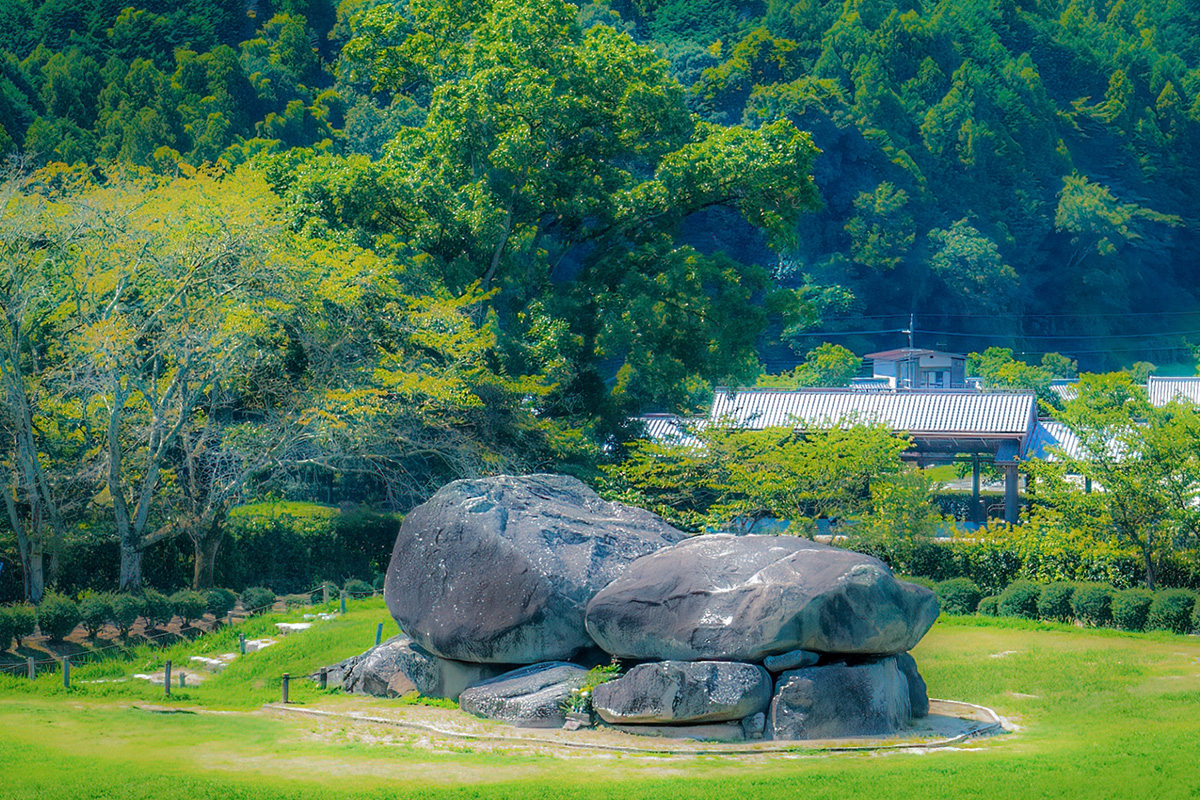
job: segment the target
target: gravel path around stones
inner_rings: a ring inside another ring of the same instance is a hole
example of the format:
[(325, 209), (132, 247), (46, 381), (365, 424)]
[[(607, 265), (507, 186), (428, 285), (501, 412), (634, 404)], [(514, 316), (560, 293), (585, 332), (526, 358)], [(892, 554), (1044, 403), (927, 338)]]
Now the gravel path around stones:
[(695, 756), (707, 755), (750, 756), (797, 753), (812, 755), (868, 751), (917, 751), (957, 746), (973, 739), (993, 736), (1013, 730), (993, 710), (961, 701), (931, 700), (930, 716), (917, 721), (912, 728), (894, 736), (851, 739), (722, 743), (627, 734), (606, 726), (576, 731), (553, 729), (525, 730), (476, 718), (456, 710), (423, 706), (384, 708), (375, 705), (362, 709), (340, 703), (330, 709), (267, 703), (262, 709), (268, 713), (343, 723), (349, 722), (401, 728), (445, 738), (506, 746), (520, 745), (543, 752), (558, 750), (586, 750), (635, 754)]

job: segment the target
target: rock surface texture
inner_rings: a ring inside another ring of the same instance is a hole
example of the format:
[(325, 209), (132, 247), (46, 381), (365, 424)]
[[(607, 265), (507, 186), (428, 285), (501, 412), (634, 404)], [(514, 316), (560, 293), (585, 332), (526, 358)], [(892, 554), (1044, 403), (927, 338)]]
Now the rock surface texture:
[(469, 713), (523, 727), (561, 727), (566, 719), (561, 706), (572, 690), (581, 687), (586, 680), (587, 671), (577, 665), (561, 662), (552, 662), (523, 667), (488, 680), (467, 689), (459, 697), (460, 708)]
[(406, 516), (396, 541), (386, 579), (385, 594), (389, 610), (405, 632), (432, 654), (455, 660), (484, 663), (525, 664), (568, 658), (575, 652), (593, 645), (584, 625), (584, 611), (592, 597), (638, 559), (687, 537), (651, 512), (605, 501), (576, 479), (552, 474), (454, 481)]
[(784, 673), (778, 680), (767, 718), (766, 727), (771, 738), (778, 740), (799, 740), (884, 735), (899, 731), (909, 723), (911, 716), (909, 686), (895, 656), (853, 666), (843, 663), (811, 667)]
[(603, 649), (623, 658), (666, 660), (714, 659), (755, 662), (767, 656), (798, 649), (837, 654), (891, 654), (911, 649), (929, 629), (939, 612), (936, 596), (926, 588), (896, 580), (889, 569), (875, 558), (792, 537), (718, 534), (692, 538), (637, 560), (623, 574), (594, 596), (587, 608), (587, 631)]
[(923, 677), (919, 674), (915, 660), (908, 652), (896, 654), (897, 663), (906, 678), (909, 688), (911, 709), (913, 718), (923, 718), (928, 716), (930, 707), (926, 684)]
[(457, 699), (460, 693), (469, 686), (499, 675), (506, 669), (500, 666), (464, 663), (440, 658), (427, 652), (406, 637), (396, 636), (360, 655), (346, 660), (330, 670), (335, 677), (340, 671), (343, 690), (349, 692), (384, 697), (400, 697), (414, 690), (425, 696)]
[(738, 720), (765, 710), (771, 698), (772, 682), (768, 672), (760, 666), (741, 663), (705, 661), (699, 662), (667, 661), (637, 665), (619, 679), (595, 686), (592, 697), (593, 707), (598, 715), (608, 723), (668, 724), (714, 722)]

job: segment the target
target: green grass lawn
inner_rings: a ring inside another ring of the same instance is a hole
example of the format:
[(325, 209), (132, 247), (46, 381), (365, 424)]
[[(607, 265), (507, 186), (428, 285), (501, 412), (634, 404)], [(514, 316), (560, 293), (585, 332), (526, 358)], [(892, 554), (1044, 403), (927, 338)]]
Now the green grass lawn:
[[(957, 749), (920, 753), (761, 756), (748, 760), (719, 756), (669, 758), (587, 754), (535, 755), (489, 750), (465, 741), (439, 750), (415, 745), (415, 735), (400, 729), (374, 729), (275, 716), (255, 710), (277, 697), (281, 672), (299, 675), (373, 644), (376, 623), (387, 618), (380, 600), (352, 604), (351, 613), (241, 660), (200, 687), (175, 692), (171, 707), (225, 712), (162, 714), (132, 708), (139, 701), (166, 705), (161, 690), (140, 684), (80, 682), (155, 667), (162, 658), (202, 652), (196, 642), (153, 654), (138, 652), (139, 662), (76, 669), (76, 687), (66, 693), (58, 675), (47, 675), (32, 686), (19, 678), (0, 681), (0, 798), (357, 798), (361, 797), (546, 798), (839, 798), (1155, 798), (1200, 797), (1200, 639), (1164, 634), (1129, 634), (987, 618), (942, 618), (914, 652), (934, 696), (990, 705), (1021, 728), (1014, 734), (978, 741)], [(334, 700), (300, 680), (291, 695), (303, 705)], [(237, 640), (233, 631), (202, 642), (218, 653)], [(271, 626), (272, 619), (253, 620), (240, 629), (254, 634)]]

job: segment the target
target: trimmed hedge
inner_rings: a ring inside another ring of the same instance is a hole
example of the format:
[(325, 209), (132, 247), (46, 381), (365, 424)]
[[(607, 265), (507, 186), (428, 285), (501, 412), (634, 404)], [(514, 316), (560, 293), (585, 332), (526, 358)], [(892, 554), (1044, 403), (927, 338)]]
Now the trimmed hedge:
[(143, 596), (143, 614), (147, 617), (150, 627), (168, 625), (174, 617), (174, 610), (169, 598), (154, 589), (147, 589)]
[(13, 636), (19, 643), (21, 639), (32, 635), (36, 629), (37, 617), (35, 608), (29, 604), (20, 603), (8, 607), (7, 611), (14, 624)]
[(118, 594), (113, 599), (113, 620), (122, 638), (128, 637), (129, 631), (143, 613), (145, 608), (145, 601), (139, 596), (128, 594)]
[(1115, 593), (1113, 598), (1112, 607), (1112, 616), (1114, 625), (1119, 628), (1130, 631), (1141, 631), (1145, 629), (1148, 621), (1150, 607), (1153, 601), (1152, 593), (1144, 589), (1129, 589)]
[(206, 593), (206, 610), (213, 615), (219, 624), (236, 606), (238, 595), (231, 590), (223, 588), (213, 588)]
[(242, 592), (241, 599), (244, 610), (250, 614), (263, 613), (270, 610), (276, 599), (275, 592), (264, 587), (251, 587)]
[(1180, 634), (1188, 634), (1192, 628), (1192, 614), (1196, 604), (1196, 595), (1185, 590), (1176, 589), (1157, 592), (1149, 608), (1148, 624), (1151, 629), (1167, 630)]
[(79, 609), (81, 620), (91, 639), (96, 639), (101, 628), (112, 620), (115, 615), (112, 595), (101, 593), (93, 593), (84, 597), (79, 604)]
[(1041, 588), (1029, 581), (1016, 581), (1008, 586), (999, 596), (997, 607), (1000, 616), (1019, 617), (1035, 620), (1038, 616), (1038, 604), (1041, 593)]
[(4, 608), (0, 608), (0, 653), (9, 650), (13, 643), (15, 632), (15, 623), (10, 613)]
[(1038, 603), (1038, 616), (1042, 619), (1061, 622), (1071, 622), (1074, 616), (1071, 600), (1076, 589), (1074, 585), (1063, 582), (1056, 582), (1043, 587)]
[(47, 593), (37, 610), (37, 624), (42, 633), (53, 640), (61, 641), (71, 634), (79, 624), (81, 620), (80, 610), (77, 604), (71, 599), (61, 595)]
[(988, 596), (980, 599), (976, 611), (979, 614), (993, 617), (998, 615), (998, 596)]
[(1112, 603), (1114, 592), (1113, 588), (1106, 584), (1084, 584), (1079, 586), (1073, 594), (1070, 601), (1075, 618), (1088, 625), (1097, 627), (1107, 625), (1112, 621)]
[(170, 605), (175, 614), (179, 616), (184, 624), (202, 619), (207, 609), (207, 601), (205, 595), (191, 590), (182, 590), (172, 595), (169, 599)]
[(356, 579), (350, 579), (344, 583), (343, 590), (353, 597), (363, 597), (373, 595), (373, 589), (371, 585), (364, 581)]
[(982, 598), (982, 592), (976, 583), (966, 578), (953, 578), (939, 583), (934, 587), (939, 600), (941, 608), (945, 613), (962, 615), (975, 613)]

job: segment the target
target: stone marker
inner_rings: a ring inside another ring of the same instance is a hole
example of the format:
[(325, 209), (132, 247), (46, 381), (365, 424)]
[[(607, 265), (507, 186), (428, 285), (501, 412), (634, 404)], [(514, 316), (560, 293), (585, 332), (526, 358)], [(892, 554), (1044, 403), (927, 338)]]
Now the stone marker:
[(593, 644), (583, 624), (588, 601), (637, 559), (687, 537), (649, 511), (604, 501), (580, 481), (565, 476), (533, 475), (454, 481), (406, 515), (395, 544), (386, 579), (385, 594), (389, 610), (404, 631), (431, 654), (456, 660), (482, 663), (527, 664), (567, 658)]
[(810, 667), (784, 673), (778, 680), (767, 718), (767, 733), (776, 740), (794, 740), (886, 735), (901, 730), (912, 719), (908, 683), (894, 656), (875, 661), (853, 665), (841, 663)]
[(620, 678), (595, 686), (592, 698), (593, 708), (605, 722), (628, 724), (670, 724), (712, 722), (738, 720), (766, 709), (772, 695), (772, 681), (766, 670), (758, 665), (739, 663), (707, 661), (697, 662), (667, 661), (637, 665)]
[(664, 660), (694, 660), (717, 659), (751, 662), (796, 649), (839, 654), (890, 654), (911, 649), (929, 629), (939, 612), (936, 596), (929, 589), (897, 580), (883, 563), (872, 557), (789, 536), (715, 534), (696, 537), (640, 558), (591, 600), (586, 615), (587, 630), (603, 649), (622, 658)]
[(550, 662), (528, 666), (482, 682), (463, 691), (459, 698), (460, 709), (469, 713), (523, 727), (562, 727), (565, 721), (564, 702), (573, 690), (583, 686), (588, 671), (576, 665), (562, 662)]

